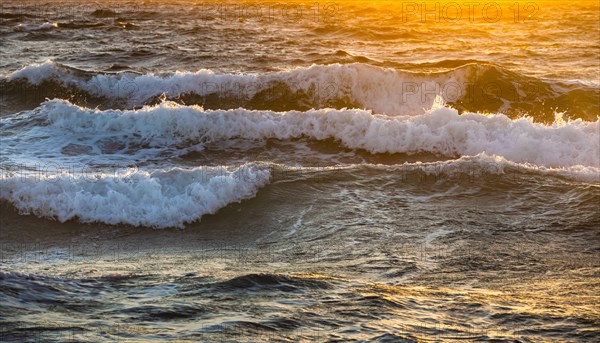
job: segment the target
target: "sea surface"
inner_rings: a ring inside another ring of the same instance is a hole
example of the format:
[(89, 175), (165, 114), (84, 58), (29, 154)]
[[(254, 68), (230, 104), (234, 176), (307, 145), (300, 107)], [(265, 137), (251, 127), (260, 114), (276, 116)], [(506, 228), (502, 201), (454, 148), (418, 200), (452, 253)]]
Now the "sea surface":
[(411, 2), (407, 1), (129, 1), (109, 2), (4, 0), (0, 5), (0, 341), (15, 342), (466, 342), (595, 342), (600, 336), (600, 3), (594, 1)]

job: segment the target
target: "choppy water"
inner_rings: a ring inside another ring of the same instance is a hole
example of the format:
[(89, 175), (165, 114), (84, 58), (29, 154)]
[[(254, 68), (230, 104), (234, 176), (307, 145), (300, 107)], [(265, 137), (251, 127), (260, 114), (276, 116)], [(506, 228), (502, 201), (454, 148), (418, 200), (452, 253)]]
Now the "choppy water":
[(600, 214), (600, 8), (597, 2), (486, 2), (471, 12), (463, 5), (429, 3), (423, 18), (419, 4), (398, 1), (285, 3), (258, 2), (138, 1), (93, 4), (63, 1), (6, 1), (1, 4), (0, 194), (1, 254), (0, 294), (3, 341), (368, 341), (391, 342), (464, 341), (594, 341), (600, 334), (599, 290)]

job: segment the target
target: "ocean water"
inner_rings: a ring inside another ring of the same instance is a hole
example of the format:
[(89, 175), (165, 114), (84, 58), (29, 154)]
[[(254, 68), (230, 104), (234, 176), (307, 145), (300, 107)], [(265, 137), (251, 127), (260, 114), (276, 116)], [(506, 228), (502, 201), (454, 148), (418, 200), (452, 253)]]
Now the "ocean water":
[(600, 337), (600, 4), (596, 1), (411, 2), (407, 1), (129, 1), (109, 2), (5, 0), (0, 5), (0, 341), (21, 342), (187, 341), (192, 342), (594, 342)]

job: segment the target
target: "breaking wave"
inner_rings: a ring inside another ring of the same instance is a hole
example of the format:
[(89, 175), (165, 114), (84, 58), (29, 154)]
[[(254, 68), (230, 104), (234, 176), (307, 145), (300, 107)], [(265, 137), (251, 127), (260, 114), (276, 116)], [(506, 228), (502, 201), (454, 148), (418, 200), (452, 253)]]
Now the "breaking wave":
[(224, 206), (255, 196), (258, 190), (269, 182), (270, 174), (268, 169), (255, 164), (249, 164), (234, 168), (212, 167), (201, 167), (189, 169), (173, 168), (152, 171), (134, 170), (124, 175), (107, 174), (90, 176), (86, 175), (71, 176), (47, 175), (42, 178), (34, 175), (25, 177), (21, 175), (3, 178), (0, 182), (0, 198), (10, 202), (24, 214), (34, 214), (41, 217), (52, 218), (62, 222), (73, 219), (86, 223), (99, 222), (110, 224), (125, 224), (158, 228), (181, 227), (186, 223), (198, 220), (205, 214), (212, 214)]
[(567, 117), (595, 121), (599, 110), (600, 89), (597, 85), (581, 82), (553, 82), (522, 75), (494, 65), (481, 63), (470, 63), (442, 72), (426, 73), (379, 67), (361, 63), (316, 65), (284, 71), (259, 74), (220, 74), (210, 70), (153, 74), (141, 74), (127, 71), (115, 73), (86, 71), (48, 61), (41, 64), (30, 65), (4, 76), (0, 81), (9, 94), (27, 93), (29, 97), (37, 92), (48, 98), (62, 97), (68, 93), (70, 99), (86, 99), (92, 97), (104, 99), (105, 108), (117, 106), (125, 108), (157, 103), (164, 98), (183, 104), (198, 104), (206, 108), (223, 109), (242, 107), (250, 109), (291, 110), (307, 110), (313, 108), (334, 107), (362, 108), (389, 115), (420, 115), (431, 107), (438, 95), (458, 110), (485, 113), (504, 113), (513, 117), (527, 114), (542, 122), (552, 122), (555, 112), (565, 112)]
[[(579, 165), (598, 168), (600, 161), (600, 152), (598, 148), (600, 121), (586, 122), (581, 120), (565, 121), (559, 118), (551, 125), (536, 123), (530, 118), (511, 119), (503, 114), (486, 115), (473, 113), (459, 114), (456, 109), (438, 104), (421, 116), (388, 116), (357, 109), (326, 109), (282, 112), (239, 109), (229, 110), (205, 110), (198, 106), (183, 106), (169, 101), (137, 110), (102, 110), (82, 108), (63, 100), (51, 100), (29, 113), (8, 116), (1, 119), (0, 126), (6, 134), (2, 139), (5, 156), (24, 156), (29, 153), (31, 158), (51, 158), (56, 159), (75, 154), (80, 158), (90, 154), (100, 158), (117, 155), (134, 160), (169, 149), (186, 149), (211, 142), (240, 139), (260, 142), (267, 139), (287, 140), (304, 137), (316, 140), (334, 139), (346, 148), (367, 150), (372, 153), (403, 153), (410, 154), (426, 152), (450, 157), (476, 155), (482, 153), (497, 155), (517, 163), (529, 163), (545, 167), (566, 167)], [(29, 151), (23, 152), (21, 147), (26, 142)], [(73, 144), (80, 148), (72, 152)], [(18, 131), (19, 135), (9, 134)]]

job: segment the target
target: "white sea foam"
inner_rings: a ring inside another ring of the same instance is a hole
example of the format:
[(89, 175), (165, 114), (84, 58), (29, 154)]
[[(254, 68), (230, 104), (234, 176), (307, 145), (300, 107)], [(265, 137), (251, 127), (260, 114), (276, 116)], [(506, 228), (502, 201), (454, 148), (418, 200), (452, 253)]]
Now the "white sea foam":
[[(183, 106), (168, 102), (135, 110), (97, 110), (81, 108), (61, 99), (45, 102), (31, 117), (24, 116), (22, 120), (42, 120), (44, 125), (33, 125), (29, 132), (1, 138), (7, 155), (23, 155), (22, 144), (28, 143), (28, 152), (37, 153), (59, 159), (61, 149), (68, 143), (88, 144), (93, 146), (99, 137), (129, 144), (144, 144), (150, 154), (167, 148), (186, 147), (209, 141), (213, 142), (234, 139), (261, 140), (273, 138), (282, 140), (303, 137), (321, 140), (333, 138), (348, 148), (363, 149), (373, 153), (411, 153), (428, 152), (451, 157), (473, 155), (484, 153), (500, 156), (517, 163), (530, 163), (542, 167), (590, 166), (598, 168), (600, 163), (600, 121), (588, 122), (578, 120), (547, 125), (536, 123), (527, 118), (513, 120), (501, 114), (485, 115), (470, 113), (459, 115), (457, 111), (448, 107), (433, 108), (420, 116), (396, 116), (374, 115), (370, 111), (323, 109), (300, 112), (251, 111), (243, 109), (206, 111), (196, 106)], [(19, 130), (25, 130), (18, 118), (7, 117), (0, 120), (5, 131), (17, 123)], [(125, 157), (129, 156), (126, 150), (118, 150)], [(132, 158), (136, 157), (136, 150), (130, 152)], [(108, 155), (100, 150), (97, 155)]]
[(91, 178), (83, 176), (76, 177), (56, 175), (46, 175), (42, 178), (38, 175), (3, 177), (0, 183), (0, 198), (9, 201), (24, 214), (34, 214), (41, 217), (54, 218), (62, 222), (76, 218), (83, 222), (101, 222), (109, 224), (128, 224), (136, 226), (140, 225), (159, 228), (174, 227), (183, 227), (184, 224), (198, 220), (205, 214), (211, 214), (229, 204), (255, 196), (259, 188), (269, 183), (270, 173), (267, 167), (255, 164), (246, 164), (237, 168), (203, 167), (189, 169), (173, 168), (154, 171), (136, 170), (127, 175), (104, 174)]
[[(558, 176), (594, 184), (600, 184), (600, 167), (586, 166), (549, 167), (539, 166), (529, 163), (519, 163), (510, 161), (501, 156), (491, 155), (485, 153), (481, 153), (473, 156), (463, 156), (457, 159), (452, 160), (422, 163), (421, 162), (413, 163), (405, 163), (401, 165), (367, 165), (368, 168), (380, 169), (404, 173), (416, 170), (419, 170), (428, 175), (434, 176), (455, 178), (466, 177), (476, 178), (486, 174), (497, 175), (510, 175), (514, 178), (526, 173), (534, 173), (540, 175)], [(347, 166), (349, 169), (353, 166)]]
[(1, 198), (11, 202), (24, 213), (30, 213), (63, 221), (76, 218), (84, 222), (122, 223), (158, 227), (182, 226), (231, 203), (254, 196), (259, 188), (268, 182), (270, 174), (266, 166), (249, 164), (237, 169), (216, 168), (208, 174), (206, 168), (184, 169), (167, 167), (159, 162), (165, 152), (180, 153), (199, 148), (207, 142), (223, 142), (234, 139), (261, 145), (265, 139), (290, 139), (305, 137), (317, 140), (332, 139), (349, 148), (364, 149), (373, 153), (409, 153), (427, 152), (460, 158), (452, 161), (399, 166), (419, 168), (428, 173), (464, 173), (465, 166), (485, 172), (504, 173), (506, 169), (568, 177), (595, 183), (600, 182), (600, 120), (593, 122), (559, 120), (553, 125), (538, 124), (527, 118), (513, 120), (503, 115), (459, 114), (454, 109), (439, 105), (420, 116), (396, 116), (374, 115), (369, 111), (324, 109), (301, 112), (252, 111), (243, 109), (206, 111), (197, 106), (184, 106), (169, 102), (136, 110), (103, 110), (81, 108), (63, 100), (50, 100), (32, 112), (0, 117), (2, 156), (3, 165), (34, 161), (53, 163), (68, 161), (85, 164), (106, 165), (116, 160), (131, 164), (151, 160), (155, 161), (154, 169), (96, 175), (91, 179), (85, 175), (69, 175), (51, 170), (43, 173), (27, 172), (14, 174), (3, 170), (0, 186)]
[(284, 71), (261, 74), (218, 74), (210, 70), (200, 70), (196, 72), (178, 72), (167, 75), (148, 74), (142, 75), (125, 72), (117, 74), (97, 74), (83, 78), (75, 72), (50, 61), (40, 64), (33, 64), (5, 76), (10, 80), (25, 79), (34, 85), (48, 79), (55, 79), (67, 86), (75, 86), (94, 95), (125, 100), (131, 106), (142, 104), (149, 99), (164, 94), (172, 98), (189, 92), (203, 96), (214, 94), (245, 99), (250, 99), (260, 92), (269, 92), (278, 83), (284, 83), (296, 94), (307, 94), (318, 107), (336, 99), (345, 99), (364, 108), (387, 115), (416, 115), (421, 114), (432, 105), (436, 95), (444, 95), (447, 100), (457, 99), (466, 92), (468, 82), (477, 68), (467, 68), (449, 73), (434, 73), (427, 75), (405, 72), (358, 63), (348, 64), (316, 65)]
[(39, 25), (25, 24), (20, 24), (15, 27), (15, 31), (27, 31), (25, 32), (32, 31), (37, 31), (50, 30), (59, 26), (57, 25), (59, 24), (55, 23), (46, 22), (44, 23)]
[[(4, 174), (0, 180), (0, 199), (9, 201), (24, 214), (34, 214), (41, 217), (57, 219), (62, 222), (76, 218), (84, 223), (99, 222), (110, 224), (125, 224), (158, 228), (181, 227), (185, 224), (199, 220), (203, 215), (216, 212), (229, 204), (256, 196), (258, 190), (270, 181), (272, 168), (287, 168), (287, 166), (248, 163), (237, 167), (166, 168), (157, 170), (135, 170), (89, 175), (78, 175)], [(525, 163), (515, 163), (498, 156), (480, 154), (442, 162), (416, 163), (407, 163), (400, 165), (348, 165), (323, 168), (305, 167), (292, 168), (310, 178), (332, 171), (363, 169), (380, 169), (396, 175), (417, 170), (444, 178), (460, 177), (464, 180), (464, 174), (475, 179), (485, 174), (510, 175), (516, 180), (522, 175), (529, 172), (545, 175), (562, 176), (596, 184), (600, 182), (599, 168), (578, 166), (573, 167), (547, 168)], [(296, 231), (302, 220), (303, 212), (290, 230), (290, 234)]]

